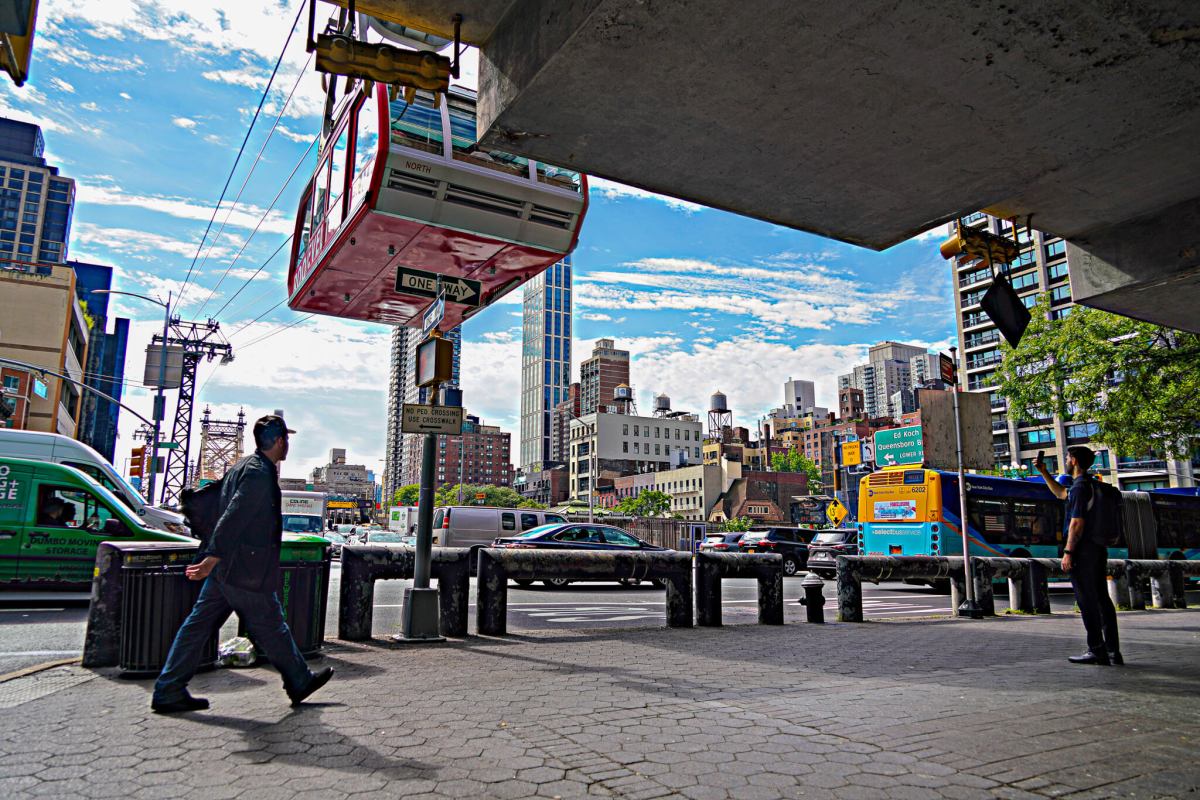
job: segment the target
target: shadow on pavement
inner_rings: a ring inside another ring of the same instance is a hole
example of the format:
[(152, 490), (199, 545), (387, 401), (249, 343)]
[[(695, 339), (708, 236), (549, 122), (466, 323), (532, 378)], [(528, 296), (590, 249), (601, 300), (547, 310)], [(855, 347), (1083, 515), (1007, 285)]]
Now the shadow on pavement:
[[(199, 713), (186, 716), (189, 722), (224, 728), (237, 733), (247, 745), (246, 749), (232, 751), (233, 755), (252, 763), (270, 762), (356, 773), (374, 774), (388, 780), (433, 779), (440, 768), (418, 760), (393, 758), (340, 732), (321, 721), (320, 714), (325, 709), (342, 706), (336, 703), (309, 703), (274, 722), (269, 722), (217, 714)], [(288, 752), (293, 744), (296, 752)]]

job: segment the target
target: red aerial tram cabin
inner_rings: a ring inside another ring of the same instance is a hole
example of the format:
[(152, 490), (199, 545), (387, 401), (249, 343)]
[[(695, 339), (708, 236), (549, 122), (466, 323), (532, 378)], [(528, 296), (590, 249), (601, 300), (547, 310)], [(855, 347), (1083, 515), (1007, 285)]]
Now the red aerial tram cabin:
[[(401, 97), (390, 102), (387, 85), (361, 83), (343, 100), (327, 141), (323, 143), (317, 171), (303, 193), (299, 206), (289, 265), (288, 304), (291, 309), (346, 318), (420, 327), (422, 312), (434, 301), (428, 292), (415, 291), (410, 280), (401, 288), (400, 271), (434, 273), (445, 287), (445, 317), (437, 327), (446, 331), (559, 261), (575, 247), (587, 205), (586, 176), (477, 145), (474, 93), (454, 87), (436, 103), (434, 94), (419, 90), (411, 104)], [(479, 282), (479, 297), (472, 296), (470, 280)]]

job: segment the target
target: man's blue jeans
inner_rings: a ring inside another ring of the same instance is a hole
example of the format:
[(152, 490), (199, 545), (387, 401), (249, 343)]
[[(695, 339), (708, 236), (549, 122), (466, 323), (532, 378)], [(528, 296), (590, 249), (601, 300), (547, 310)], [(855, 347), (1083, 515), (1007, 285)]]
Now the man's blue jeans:
[(155, 684), (154, 702), (171, 702), (184, 697), (189, 682), (195, 673), (205, 645), (216, 633), (233, 611), (237, 612), (254, 643), (265, 651), (265, 655), (280, 672), (285, 688), (291, 690), (304, 689), (313, 676), (297, 647), (285, 621), (282, 607), (276, 592), (257, 592), (238, 589), (227, 585), (210, 576), (205, 581), (193, 609), (177, 633), (162, 671)]

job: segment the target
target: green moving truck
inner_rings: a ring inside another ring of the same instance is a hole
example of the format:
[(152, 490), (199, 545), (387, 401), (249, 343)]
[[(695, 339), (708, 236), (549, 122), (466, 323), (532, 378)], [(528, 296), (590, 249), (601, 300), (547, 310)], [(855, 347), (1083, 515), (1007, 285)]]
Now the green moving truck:
[(58, 464), (3, 456), (0, 460), (0, 587), (28, 589), (58, 589), (87, 590), (91, 585), (98, 544), (107, 540), (152, 541), (195, 543), (191, 537), (150, 528), (106, 488), (78, 469)]
[[(92, 581), (98, 545), (103, 541), (152, 541), (196, 544), (196, 538), (150, 528), (106, 488), (81, 470), (60, 464), (0, 456), (0, 589), (89, 590)], [(284, 567), (282, 594), (287, 595), (291, 579), (287, 567), (303, 562), (325, 562), (328, 542), (319, 536), (284, 533), (281, 554)]]

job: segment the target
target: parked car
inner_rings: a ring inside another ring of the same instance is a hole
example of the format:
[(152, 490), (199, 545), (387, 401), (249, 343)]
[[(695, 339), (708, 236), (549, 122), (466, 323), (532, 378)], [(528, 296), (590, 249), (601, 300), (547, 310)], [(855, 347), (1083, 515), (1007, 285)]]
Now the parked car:
[(806, 567), (808, 559), (808, 542), (812, 537), (814, 532), (809, 529), (790, 527), (769, 527), (761, 529), (753, 529), (745, 533), (737, 544), (741, 552), (779, 553), (783, 558), (783, 573), (790, 577)]
[(836, 558), (840, 555), (854, 556), (858, 554), (857, 528), (841, 528), (817, 532), (816, 536), (809, 545), (807, 567), (809, 571), (827, 579), (836, 577)]
[[(621, 529), (613, 526), (589, 523), (568, 523), (543, 525), (514, 536), (496, 538), (490, 545), (497, 548), (608, 551), (664, 551), (669, 549), (648, 543)], [(550, 587), (561, 587), (571, 583), (566, 579), (548, 579), (541, 582)], [(641, 582), (636, 579), (615, 579), (625, 585), (636, 585)], [(531, 585), (533, 580), (523, 579), (515, 581), (519, 586)]]
[(704, 541), (700, 544), (700, 552), (738, 552), (739, 548), (738, 544), (744, 535), (744, 532), (720, 532), (707, 534)]
[(381, 530), (370, 530), (365, 534), (366, 538), (364, 543), (369, 544), (402, 544), (411, 546), (415, 546), (415, 537), (403, 534), (393, 531)]
[(516, 509), (480, 506), (445, 506), (435, 508), (432, 525), (434, 546), (479, 548), (488, 546), (498, 537), (512, 536), (546, 524), (567, 523), (566, 519), (558, 514), (538, 509)]

